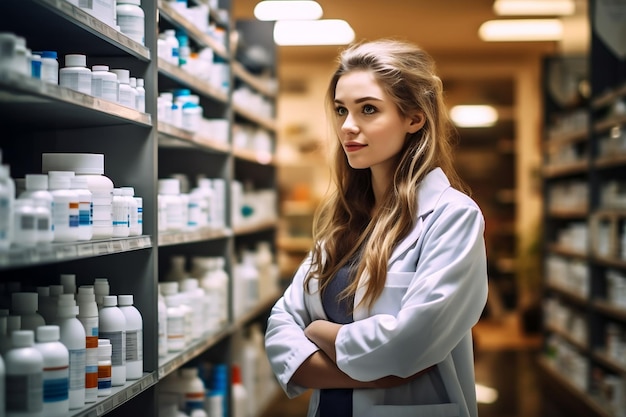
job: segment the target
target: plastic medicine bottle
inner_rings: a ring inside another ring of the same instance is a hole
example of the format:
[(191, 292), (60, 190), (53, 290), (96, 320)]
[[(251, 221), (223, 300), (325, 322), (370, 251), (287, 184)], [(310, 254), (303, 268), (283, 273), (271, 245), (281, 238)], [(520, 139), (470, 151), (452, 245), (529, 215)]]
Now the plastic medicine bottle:
[(15, 200), (14, 207), (14, 217), (13, 245), (20, 247), (34, 247), (38, 244), (37, 214), (34, 200), (26, 198)]
[(193, 410), (204, 409), (204, 401), (206, 394), (206, 390), (203, 382), (198, 375), (198, 368), (194, 367), (185, 367), (180, 370), (180, 381), (182, 388), (184, 399), (184, 410), (189, 416)]
[(109, 339), (98, 339), (98, 396), (101, 397), (110, 395), (112, 391), (112, 347)]
[(137, 78), (136, 82), (137, 84), (136, 89), (137, 93), (136, 98), (137, 102), (136, 103), (136, 109), (141, 112), (145, 114), (145, 82), (143, 78)]
[(112, 386), (120, 386), (125, 384), (126, 380), (126, 320), (124, 313), (117, 307), (117, 296), (113, 295), (103, 296), (103, 303), (99, 313), (99, 339), (109, 339), (112, 346)]
[(76, 192), (71, 189), (71, 177), (75, 174), (70, 171), (49, 171), (49, 188), (53, 198), (52, 220), (54, 225), (53, 234), (53, 241), (58, 242), (74, 242), (78, 240), (78, 227), (79, 205), (78, 196)]
[(126, 380), (135, 380), (141, 378), (143, 371), (143, 319), (140, 312), (133, 304), (133, 295), (118, 295), (118, 306), (126, 318)]
[(56, 325), (39, 326), (36, 331), (36, 342), (34, 346), (41, 354), (43, 358), (43, 415), (47, 417), (63, 417), (67, 415), (69, 411), (69, 350), (59, 341), (60, 335), (60, 328)]
[(78, 241), (86, 241), (91, 240), (93, 233), (93, 199), (92, 194), (88, 187), (88, 181), (86, 177), (82, 176), (75, 176), (70, 179), (71, 185), (71, 189), (75, 191), (78, 197), (79, 206), (78, 225)]
[(145, 16), (144, 12), (140, 6), (140, 0), (116, 0), (116, 7), (117, 23), (120, 28), (121, 32), (137, 42), (144, 44), (145, 22)]
[(15, 184), (13, 180), (10, 176), (10, 169), (8, 165), (0, 165), (0, 250), (7, 249), (10, 247), (13, 236), (13, 210), (15, 198)]
[(7, 352), (5, 357), (6, 377), (6, 417), (42, 417), (43, 405), (43, 370), (44, 366), (43, 357), (39, 351), (34, 348), (34, 330), (17, 330), (12, 333), (11, 338), (13, 348)]
[(137, 201), (134, 195), (134, 187), (120, 187), (122, 194), (126, 199), (128, 201), (130, 213), (129, 222), (129, 236), (137, 236), (141, 234), (139, 224), (139, 210)]
[(86, 67), (86, 56), (79, 54), (69, 54), (65, 56), (65, 66), (59, 70), (59, 85), (86, 94), (91, 95), (92, 89), (91, 85), (92, 79), (92, 74), (90, 69)]
[(43, 81), (58, 85), (59, 81), (59, 66), (56, 51), (41, 51), (41, 60), (42, 64), (41, 71), (41, 78)]
[(86, 342), (86, 337), (84, 328), (81, 322), (77, 319), (78, 309), (75, 302), (73, 294), (60, 294), (58, 299), (57, 318), (56, 322), (60, 329), (60, 340), (67, 348), (69, 352), (69, 368), (70, 374), (69, 397), (69, 409), (75, 409), (85, 406)]
[(123, 194), (125, 193), (119, 188), (114, 188), (113, 193), (112, 210), (113, 208), (113, 237), (128, 237), (130, 233), (130, 207), (128, 199)]
[(74, 172), (78, 176), (85, 176), (88, 181), (88, 188), (92, 192), (93, 206), (93, 239), (101, 239), (110, 238), (113, 232), (112, 213), (112, 194), (114, 186), (112, 181), (104, 175), (104, 154), (72, 153), (44, 153), (42, 156), (42, 171), (45, 172), (57, 170), (69, 170)]
[[(48, 176), (44, 174), (25, 174), (25, 190), (19, 194), (18, 198), (29, 198), (34, 200), (39, 203), (41, 207), (47, 210), (47, 217), (40, 211), (37, 227), (38, 233), (38, 242), (43, 243), (52, 242), (54, 236), (53, 233), (53, 225), (51, 216), (52, 214), (53, 198), (52, 194), (48, 191)], [(47, 224), (45, 224), (47, 219)]]
[(98, 353), (99, 323), (98, 308), (95, 299), (95, 295), (93, 286), (80, 286), (75, 297), (79, 308), (78, 316), (77, 317), (83, 326), (86, 334), (86, 356), (85, 399), (86, 403), (96, 402), (98, 394)]
[(109, 67), (105, 65), (94, 65), (92, 68), (92, 96), (111, 101), (117, 103), (119, 100), (119, 86), (117, 74), (109, 71)]
[(130, 71), (127, 69), (111, 69), (110, 71), (116, 74), (118, 78), (119, 84), (119, 104), (130, 108), (135, 109), (136, 103), (136, 91), (134, 91), (130, 85)]

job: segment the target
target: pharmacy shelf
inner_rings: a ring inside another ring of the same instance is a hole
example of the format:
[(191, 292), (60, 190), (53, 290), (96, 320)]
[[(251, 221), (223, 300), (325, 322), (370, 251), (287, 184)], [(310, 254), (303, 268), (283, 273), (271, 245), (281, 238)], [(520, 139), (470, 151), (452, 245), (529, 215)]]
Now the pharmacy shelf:
[(169, 246), (197, 242), (224, 239), (232, 236), (234, 234), (229, 230), (216, 230), (201, 228), (197, 230), (189, 231), (172, 232), (168, 231), (159, 233), (158, 242), (159, 247)]
[(159, 74), (196, 91), (206, 97), (225, 104), (230, 100), (227, 94), (216, 87), (209, 84), (177, 66), (160, 58), (158, 60)]
[(152, 119), (150, 114), (140, 112), (125, 106), (40, 80), (16, 72), (4, 70), (0, 72), (0, 110), (3, 114), (3, 122), (16, 125), (27, 124), (42, 127), (57, 127), (74, 128), (92, 126), (118, 125), (123, 122), (130, 123), (148, 128), (152, 126)]
[(62, 45), (69, 50), (78, 51), (88, 51), (94, 56), (116, 56), (121, 51), (141, 61), (148, 62), (151, 58), (151, 52), (147, 47), (135, 41), (114, 28), (104, 23), (66, 0), (5, 0), (5, 4), (13, 3), (13, 10), (9, 7), (0, 17), (0, 24), (3, 30), (13, 30), (18, 34), (23, 33), (23, 30), (30, 30), (36, 22), (45, 22), (45, 30), (39, 32), (49, 45)]
[(271, 80), (260, 77), (250, 73), (241, 63), (234, 61), (231, 66), (234, 76), (241, 80), (250, 87), (263, 95), (267, 97), (274, 98), (277, 96), (277, 91)]
[(251, 122), (255, 123), (264, 128), (271, 131), (277, 131), (276, 123), (274, 120), (261, 116), (250, 110), (240, 105), (233, 105), (233, 108), (236, 114), (237, 115), (246, 119)]
[(147, 391), (151, 387), (156, 384), (158, 380), (155, 372), (151, 373), (144, 373), (143, 377), (137, 380), (127, 382), (124, 386), (116, 387), (112, 387), (112, 392), (109, 396), (103, 397), (99, 397), (95, 403), (91, 403), (77, 410), (70, 410), (69, 417), (98, 417), (106, 414), (132, 399), (143, 392)]
[(601, 299), (598, 299), (593, 301), (592, 305), (595, 310), (601, 313), (614, 319), (626, 322), (626, 306), (619, 306)]
[(234, 236), (242, 236), (256, 233), (274, 229), (277, 227), (277, 221), (268, 221), (262, 223), (253, 225), (236, 227), (234, 230)]
[(236, 158), (250, 162), (255, 163), (262, 165), (275, 165), (275, 157), (271, 154), (264, 152), (257, 152), (252, 150), (240, 148), (233, 148), (233, 154)]
[(73, 260), (92, 258), (98, 256), (114, 254), (143, 249), (152, 247), (151, 236), (139, 236), (137, 237), (121, 238), (94, 240), (83, 242), (55, 243), (41, 245), (31, 248), (12, 248), (6, 251), (0, 251), (0, 270), (29, 266), (34, 266)]
[(231, 149), (230, 144), (207, 137), (201, 132), (193, 132), (162, 122), (158, 122), (159, 142), (159, 147), (168, 148), (166, 147), (179, 148), (189, 147), (207, 152), (227, 155)]
[(586, 174), (589, 168), (589, 161), (579, 161), (561, 165), (548, 165), (543, 167), (543, 177), (552, 179), (562, 177), (567, 177), (575, 175)]
[(547, 288), (559, 294), (564, 297), (566, 297), (569, 301), (574, 303), (582, 307), (586, 306), (588, 302), (588, 298), (570, 289), (557, 284), (551, 283), (546, 283)]

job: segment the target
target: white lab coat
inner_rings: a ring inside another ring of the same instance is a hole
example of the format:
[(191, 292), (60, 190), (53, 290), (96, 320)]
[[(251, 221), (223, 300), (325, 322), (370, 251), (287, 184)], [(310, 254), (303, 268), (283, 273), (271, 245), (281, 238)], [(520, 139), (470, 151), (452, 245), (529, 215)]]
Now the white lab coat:
[[(441, 169), (435, 169), (424, 178), (418, 194), (418, 221), (413, 229), (394, 251), (389, 261), (386, 287), (370, 312), (364, 307), (354, 311), (354, 322), (341, 327), (335, 345), (338, 368), (354, 379), (364, 381), (375, 380), (388, 375), (407, 377), (434, 365), (433, 369), (402, 386), (389, 389), (354, 389), (353, 394), (353, 417), (477, 417), (474, 374), (474, 361), (471, 330), (480, 317), (487, 299), (487, 275), (484, 239), (484, 219), (479, 208), (472, 199), (454, 189)], [(303, 281), (310, 265), (308, 257), (296, 272), (292, 282), (272, 309), (265, 337), (266, 351), (275, 375), (287, 395), (292, 398), (308, 390), (289, 381), (302, 362), (319, 349), (303, 334), (303, 329), (314, 320), (327, 318), (323, 309), (316, 281), (312, 280), (311, 293), (304, 292)], [(307, 417), (316, 417), (318, 408), (319, 391), (314, 390)], [(355, 295), (355, 306), (362, 299), (363, 291)]]

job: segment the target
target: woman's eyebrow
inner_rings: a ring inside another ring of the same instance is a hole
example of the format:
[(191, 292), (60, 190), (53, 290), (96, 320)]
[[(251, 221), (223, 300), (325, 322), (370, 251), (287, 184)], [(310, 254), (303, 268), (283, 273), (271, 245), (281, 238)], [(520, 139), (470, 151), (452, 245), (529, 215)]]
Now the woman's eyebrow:
[[(371, 96), (367, 96), (365, 97), (359, 98), (354, 100), (354, 103), (358, 104), (366, 101), (382, 101), (382, 99)], [(344, 104), (342, 100), (336, 99), (335, 98), (334, 102), (340, 104)]]

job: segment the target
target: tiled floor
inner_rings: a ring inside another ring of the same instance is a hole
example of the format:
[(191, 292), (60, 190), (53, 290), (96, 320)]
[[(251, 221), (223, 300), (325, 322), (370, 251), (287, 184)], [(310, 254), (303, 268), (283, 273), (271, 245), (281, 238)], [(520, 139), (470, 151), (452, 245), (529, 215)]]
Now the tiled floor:
[[(565, 417), (565, 413), (544, 394), (541, 387), (539, 370), (536, 361), (541, 341), (539, 336), (529, 337), (520, 332), (516, 315), (508, 315), (500, 321), (482, 320), (476, 327), (474, 332), (476, 345), (475, 359), (476, 383), (485, 387), (493, 389), (497, 392), (497, 399), (491, 404), (479, 404), (479, 417)], [(262, 417), (306, 417), (309, 395), (304, 395), (292, 400), (287, 399), (281, 391)]]

